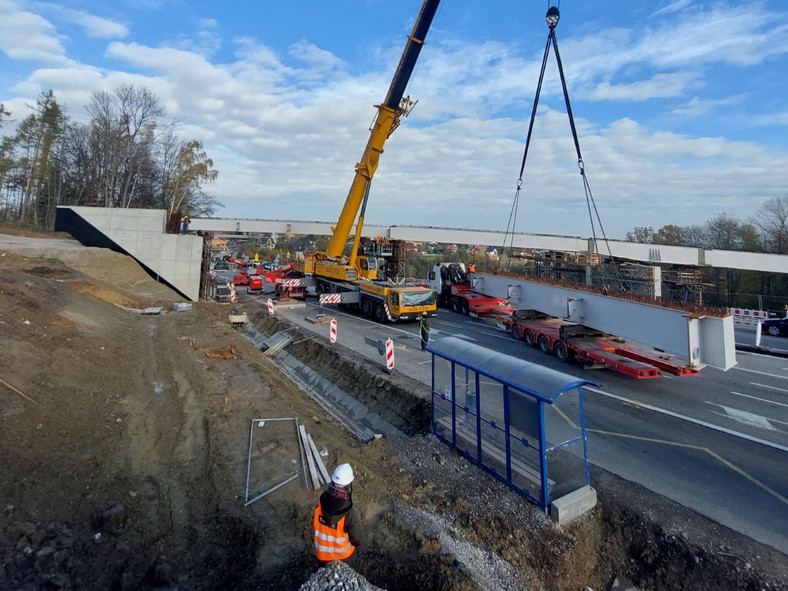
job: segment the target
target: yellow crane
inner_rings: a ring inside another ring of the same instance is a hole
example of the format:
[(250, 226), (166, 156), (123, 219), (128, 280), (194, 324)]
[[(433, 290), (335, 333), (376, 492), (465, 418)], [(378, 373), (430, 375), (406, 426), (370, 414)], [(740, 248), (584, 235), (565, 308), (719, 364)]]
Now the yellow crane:
[[(357, 305), (364, 315), (380, 321), (414, 318), (424, 313), (434, 316), (436, 312), (434, 293), (429, 287), (398, 286), (376, 281), (378, 265), (375, 257), (358, 255), (366, 206), (372, 181), (387, 140), (400, 123), (400, 118), (408, 115), (417, 102), (403, 95), (438, 7), (440, 0), (424, 0), (383, 103), (376, 105), (377, 113), (370, 130), (370, 136), (361, 158), (355, 168), (355, 175), (336, 225), (332, 229), (332, 236), (325, 252), (315, 252), (305, 260), (296, 263), (296, 271), (315, 276), (317, 293), (341, 293), (343, 304)], [(355, 225), (355, 235), (349, 256), (342, 255)]]

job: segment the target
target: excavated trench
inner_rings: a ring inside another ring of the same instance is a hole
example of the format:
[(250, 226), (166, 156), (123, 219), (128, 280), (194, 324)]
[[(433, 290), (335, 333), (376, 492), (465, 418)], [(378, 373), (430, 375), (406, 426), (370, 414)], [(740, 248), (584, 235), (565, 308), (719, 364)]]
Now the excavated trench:
[[(598, 468), (592, 468), (592, 483), (599, 493), (599, 505), (590, 515), (561, 529), (547, 519), (523, 520), (519, 511), (495, 513), (497, 480), (491, 487), (472, 489), (468, 475), (477, 469), (461, 458), (450, 458), (464, 465), (458, 478), (441, 482), (448, 488), (434, 492), (430, 509), (444, 514), (461, 532), (465, 539), (485, 545), (518, 568), (529, 589), (610, 589), (616, 578), (625, 577), (643, 589), (730, 590), (787, 589), (785, 556), (707, 519), (671, 501)], [(412, 460), (414, 481), (426, 482), (435, 478), (435, 467), (417, 456), (451, 456), (450, 451), (429, 435), (430, 408), (428, 386), (396, 373), (390, 376), (353, 351), (310, 338), (288, 352), (375, 412), (407, 435), (388, 443), (395, 449), (417, 450)], [(387, 535), (378, 535), (357, 570), (372, 583), (393, 591), (412, 589), (439, 589), (518, 588), (516, 584), (503, 586), (493, 578), (482, 584), (451, 552), (430, 550), (436, 539), (415, 533), (389, 513), (376, 526)], [(298, 560), (277, 568), (272, 574), (284, 587), (305, 580), (315, 567), (306, 554)], [(250, 319), (259, 331), (270, 335), (294, 326), (260, 312)]]

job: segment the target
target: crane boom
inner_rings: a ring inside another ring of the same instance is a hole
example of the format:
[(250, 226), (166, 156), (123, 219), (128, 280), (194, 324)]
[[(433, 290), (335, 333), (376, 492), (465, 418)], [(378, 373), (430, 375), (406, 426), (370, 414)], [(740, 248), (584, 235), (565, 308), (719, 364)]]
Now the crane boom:
[[(357, 218), (356, 238), (349, 263), (340, 264), (345, 267), (354, 268), (370, 184), (378, 166), (385, 142), (398, 125), (401, 116), (406, 116), (415, 103), (403, 95), (438, 7), (440, 0), (424, 0), (412, 32), (409, 37), (384, 102), (376, 107), (378, 111), (370, 130), (370, 136), (360, 161), (356, 165), (354, 178), (328, 246), (323, 257), (318, 255), (318, 259), (339, 259), (349, 238)], [(349, 279), (347, 272), (340, 275), (335, 268), (326, 273), (337, 278)], [(317, 265), (325, 270), (326, 265)]]

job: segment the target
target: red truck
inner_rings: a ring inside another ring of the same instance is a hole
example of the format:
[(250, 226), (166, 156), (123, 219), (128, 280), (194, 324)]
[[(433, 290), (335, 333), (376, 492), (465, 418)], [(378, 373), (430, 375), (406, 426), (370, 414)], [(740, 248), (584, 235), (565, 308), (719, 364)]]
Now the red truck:
[(588, 327), (548, 316), (531, 310), (518, 310), (508, 317), (500, 319), (500, 324), (512, 333), (515, 338), (537, 348), (544, 353), (553, 355), (562, 362), (574, 361), (588, 368), (607, 368), (637, 379), (661, 377), (663, 372), (681, 376), (699, 375), (699, 370), (687, 367), (675, 357), (656, 350), (634, 345), (619, 338)]

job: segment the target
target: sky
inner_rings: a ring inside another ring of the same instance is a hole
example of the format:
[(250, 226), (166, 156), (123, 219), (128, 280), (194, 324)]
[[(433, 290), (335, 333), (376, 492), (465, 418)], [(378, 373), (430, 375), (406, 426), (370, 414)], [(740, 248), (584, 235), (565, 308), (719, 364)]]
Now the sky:
[[(745, 221), (756, 215), (766, 200), (788, 196), (788, 6), (784, 0), (738, 1), (674, 0), (550, 0), (442, 0), (406, 93), (419, 103), (388, 140), (371, 188), (366, 223), (506, 230), (517, 195), (516, 231), (543, 234), (621, 238), (636, 227), (701, 224), (722, 213)], [(365, 146), (378, 103), (382, 103), (422, 0), (308, 0), (247, 2), (188, 0), (62, 0), (56, 3), (0, 0), (0, 102), (21, 122), (40, 93), (51, 88), (72, 119), (86, 123), (90, 94), (128, 84), (149, 89), (158, 97), (184, 140), (199, 139), (220, 174), (206, 190), (222, 203), (215, 216), (336, 222)], [(528, 154), (521, 178), (525, 142), (548, 33), (545, 15), (548, 5), (558, 5), (562, 14), (556, 32), (584, 167), (597, 215), (590, 217), (555, 58), (551, 49)]]

